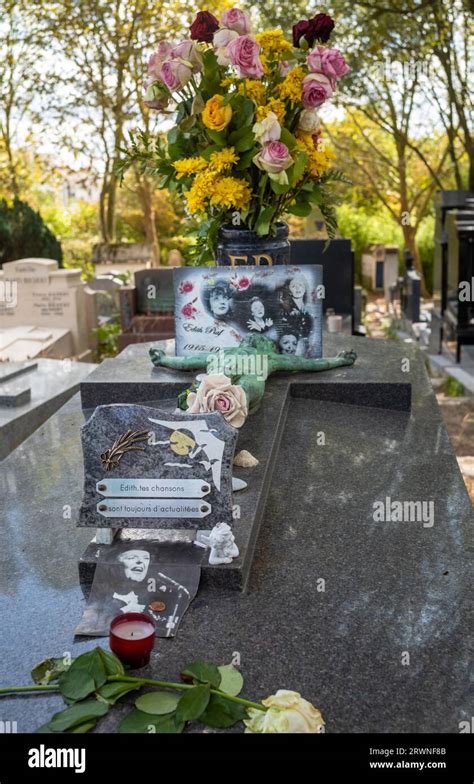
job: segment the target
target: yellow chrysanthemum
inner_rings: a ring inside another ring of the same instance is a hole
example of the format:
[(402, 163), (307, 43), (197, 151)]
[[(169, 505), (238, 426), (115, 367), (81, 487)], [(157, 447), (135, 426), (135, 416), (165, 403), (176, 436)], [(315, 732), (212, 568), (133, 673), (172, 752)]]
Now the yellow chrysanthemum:
[(264, 55), (277, 60), (284, 59), (294, 51), (291, 43), (285, 39), (283, 31), (280, 28), (256, 34), (256, 39), (262, 48)]
[(285, 120), (285, 106), (283, 102), (279, 99), (274, 98), (270, 98), (267, 103), (267, 104), (257, 107), (256, 114), (256, 118), (257, 122), (260, 122), (265, 119), (265, 118), (269, 112), (273, 112), (277, 117), (280, 125), (283, 125)]
[(206, 168), (208, 164), (204, 158), (199, 156), (195, 157), (187, 158), (175, 161), (173, 165), (177, 173), (177, 178), (178, 180), (186, 176), (198, 173)]
[(184, 192), (184, 194), (189, 212), (195, 214), (204, 212), (206, 207), (206, 199), (208, 199), (216, 178), (216, 173), (208, 169), (198, 173), (190, 189)]
[(239, 179), (232, 177), (219, 177), (214, 181), (212, 192), (210, 196), (210, 204), (214, 206), (226, 208), (244, 209), (247, 207), (252, 195), (251, 188), (245, 180)]
[(277, 88), (278, 97), (282, 99), (288, 99), (293, 103), (301, 101), (302, 93), (302, 82), (305, 75), (302, 66), (295, 66), (287, 75), (281, 84)]
[(264, 84), (260, 80), (250, 79), (246, 79), (239, 84), (238, 89), (239, 94), (243, 95), (246, 94), (248, 98), (252, 99), (258, 104), (264, 104), (266, 96)]
[(231, 169), (233, 165), (239, 161), (239, 157), (235, 152), (234, 148), (230, 147), (212, 153), (210, 157), (210, 168), (218, 174)]
[(236, 80), (236, 77), (224, 77), (220, 83), (221, 88), (227, 89), (235, 84)]
[(332, 162), (336, 157), (332, 149), (328, 147), (321, 137), (314, 138), (309, 132), (298, 130), (295, 134), (300, 148), (308, 154), (308, 162), (306, 168), (313, 176), (317, 176), (323, 173), (328, 169)]

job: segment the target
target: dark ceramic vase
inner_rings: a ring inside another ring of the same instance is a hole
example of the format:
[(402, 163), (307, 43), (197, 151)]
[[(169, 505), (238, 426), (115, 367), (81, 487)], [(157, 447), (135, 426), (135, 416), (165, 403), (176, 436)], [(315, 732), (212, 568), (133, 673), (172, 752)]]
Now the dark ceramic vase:
[(218, 237), (216, 262), (218, 266), (265, 266), (290, 264), (290, 243), (288, 237), (288, 224), (282, 221), (276, 224), (276, 231), (274, 235), (258, 236), (255, 232), (228, 224), (221, 227)]

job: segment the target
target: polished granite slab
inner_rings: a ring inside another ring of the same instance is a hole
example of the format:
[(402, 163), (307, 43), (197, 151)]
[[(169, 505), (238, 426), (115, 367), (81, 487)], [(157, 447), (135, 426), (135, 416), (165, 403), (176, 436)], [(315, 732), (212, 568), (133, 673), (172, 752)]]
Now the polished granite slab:
[[(173, 680), (186, 663), (201, 656), (222, 664), (238, 651), (245, 680), (244, 695), (258, 700), (280, 688), (296, 689), (321, 709), (329, 732), (459, 732), (459, 723), (474, 715), (469, 689), (471, 557), (472, 514), (469, 499), (420, 356), (414, 347), (399, 343), (336, 336), (326, 341), (325, 356), (343, 348), (355, 348), (361, 355), (355, 367), (317, 374), (302, 398), (294, 387), (289, 398), (286, 423), (278, 450), (246, 592), (215, 588), (203, 582), (174, 640), (159, 640), (146, 673)], [(83, 492), (79, 430), (84, 418), (76, 395), (1, 465), (0, 494), (2, 507), (0, 589), (2, 593), (1, 684), (28, 682), (31, 665), (47, 655), (77, 654), (94, 646), (95, 641), (73, 643), (73, 632), (85, 606), (76, 566), (91, 533), (74, 525)], [(17, 720), (19, 732), (34, 730), (62, 705), (60, 697), (49, 695), (1, 699), (0, 719)], [(434, 502), (434, 522), (430, 528), (419, 522), (374, 521), (373, 504), (388, 497), (397, 500)], [(405, 402), (400, 411), (387, 405), (395, 396), (391, 384), (411, 385), (410, 407), (406, 388), (399, 390)], [(111, 731), (126, 707), (121, 707), (100, 723), (98, 731)], [(324, 388), (348, 383), (345, 397)], [(280, 378), (269, 380), (269, 390), (288, 381)], [(400, 370), (406, 358), (410, 359), (410, 373)], [(305, 385), (308, 379), (294, 376), (292, 382)]]

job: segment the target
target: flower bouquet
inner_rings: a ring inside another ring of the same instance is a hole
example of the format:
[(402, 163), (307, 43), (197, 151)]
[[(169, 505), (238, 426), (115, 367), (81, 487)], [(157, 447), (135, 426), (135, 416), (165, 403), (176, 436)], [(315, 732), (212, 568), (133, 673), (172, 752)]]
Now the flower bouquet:
[(122, 170), (137, 162), (145, 172), (159, 176), (159, 186), (177, 192), (183, 197), (189, 215), (197, 219), (196, 263), (214, 261), (219, 230), (226, 224), (249, 229), (261, 238), (275, 233), (277, 223), (287, 212), (305, 218), (317, 204), (325, 220), (329, 236), (333, 236), (336, 227), (332, 195), (326, 186), (327, 181), (344, 179), (342, 173), (331, 168), (334, 155), (323, 140), (318, 108), (334, 94), (337, 80), (350, 70), (338, 50), (326, 45), (335, 23), (323, 12), (294, 26), (292, 43), (286, 39), (281, 28), (253, 34), (248, 14), (235, 7), (223, 13), (219, 22), (210, 12), (199, 12), (190, 29), (189, 38), (174, 45), (167, 41), (161, 41), (149, 61), (145, 100), (147, 106), (160, 112), (173, 111), (174, 125), (166, 134), (153, 135), (139, 131), (131, 135), (131, 144), (121, 165)]

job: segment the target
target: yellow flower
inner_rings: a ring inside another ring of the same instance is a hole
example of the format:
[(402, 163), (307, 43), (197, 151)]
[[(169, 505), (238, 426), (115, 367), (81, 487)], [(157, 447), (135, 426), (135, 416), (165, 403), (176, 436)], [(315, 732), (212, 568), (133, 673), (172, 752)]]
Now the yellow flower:
[(246, 94), (248, 98), (252, 99), (258, 104), (264, 104), (266, 95), (265, 92), (265, 88), (263, 84), (260, 80), (248, 79), (240, 83), (238, 87), (238, 92), (242, 95)]
[(206, 207), (206, 199), (208, 199), (214, 185), (216, 174), (209, 169), (198, 173), (190, 189), (184, 192), (184, 194), (189, 212), (193, 214), (205, 212)]
[(231, 169), (233, 165), (239, 161), (239, 156), (235, 152), (234, 148), (230, 147), (212, 153), (210, 157), (210, 168), (214, 171), (220, 173), (225, 171)]
[(277, 117), (280, 125), (283, 125), (285, 120), (285, 107), (284, 102), (280, 100), (275, 98), (270, 98), (266, 104), (257, 107), (256, 114), (256, 118), (257, 122), (260, 122), (265, 119), (265, 118), (269, 112), (273, 112)]
[(256, 39), (262, 48), (265, 55), (278, 60), (285, 59), (285, 57), (293, 52), (293, 48), (291, 43), (285, 39), (283, 31), (280, 28), (256, 34)]
[(247, 207), (252, 196), (252, 192), (250, 186), (245, 180), (232, 177), (219, 177), (214, 181), (209, 203), (214, 206), (227, 208), (244, 209)]
[(177, 173), (177, 179), (179, 180), (183, 177), (198, 173), (207, 167), (207, 161), (201, 157), (193, 157), (179, 160), (174, 162), (173, 165)]
[(283, 81), (276, 89), (280, 98), (284, 99), (288, 99), (293, 103), (300, 102), (302, 95), (302, 84), (304, 76), (304, 72), (302, 66), (295, 66), (287, 75)]
[(314, 138), (309, 132), (305, 132), (300, 129), (295, 134), (298, 141), (300, 149), (304, 150), (308, 155), (308, 162), (306, 167), (306, 171), (311, 173), (312, 176), (318, 176), (325, 172), (330, 167), (331, 163), (336, 157), (333, 151), (328, 147), (320, 136), (316, 137), (316, 143)]
[(224, 106), (224, 96), (216, 94), (212, 98), (208, 100), (202, 113), (202, 119), (205, 126), (211, 130), (222, 131), (229, 123), (232, 117), (232, 109), (229, 103)]

